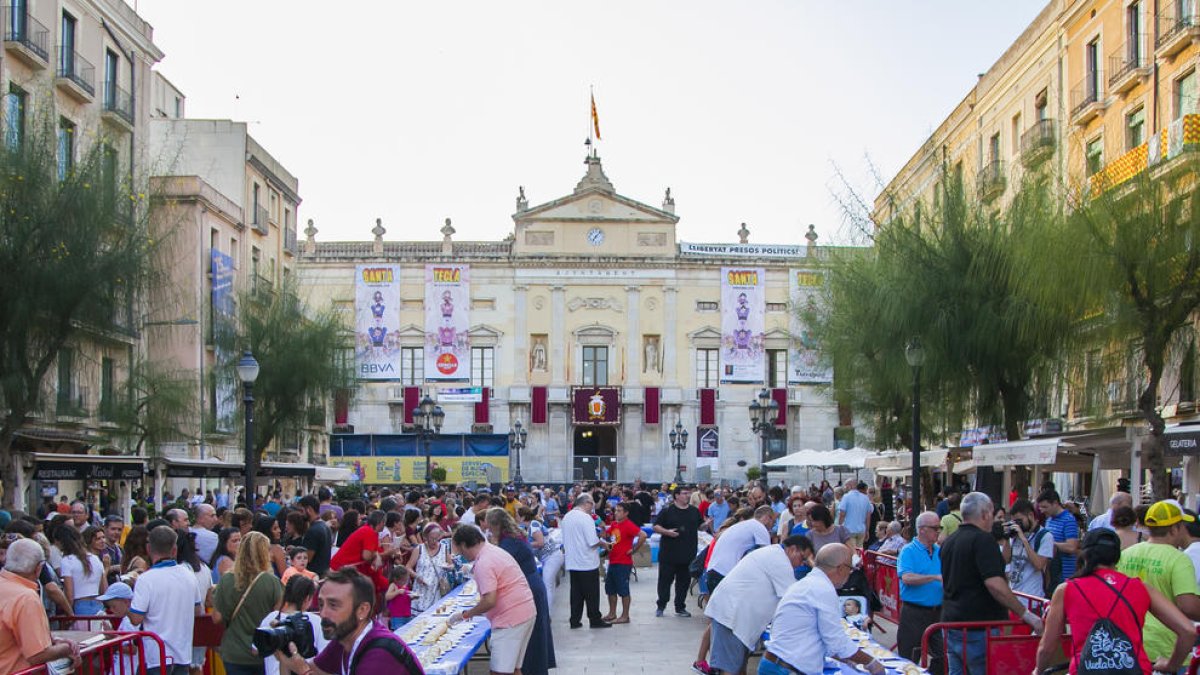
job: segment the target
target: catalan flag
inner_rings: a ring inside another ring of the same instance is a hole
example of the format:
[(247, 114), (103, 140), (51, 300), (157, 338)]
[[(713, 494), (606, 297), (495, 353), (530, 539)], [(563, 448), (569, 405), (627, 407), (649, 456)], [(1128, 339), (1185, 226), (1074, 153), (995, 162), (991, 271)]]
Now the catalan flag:
[(597, 109), (593, 93), (591, 96), (591, 117), (596, 139), (600, 141), (601, 137)]

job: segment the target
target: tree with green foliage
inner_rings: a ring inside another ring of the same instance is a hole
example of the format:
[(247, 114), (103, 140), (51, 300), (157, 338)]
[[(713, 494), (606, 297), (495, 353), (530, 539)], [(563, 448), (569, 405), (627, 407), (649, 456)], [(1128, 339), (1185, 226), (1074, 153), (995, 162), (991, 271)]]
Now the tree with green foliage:
[(172, 372), (159, 365), (146, 361), (138, 361), (131, 367), (129, 377), (124, 387), (125, 395), (118, 397), (115, 405), (105, 414), (117, 427), (110, 435), (115, 445), (129, 454), (142, 455), (149, 449), (149, 456), (154, 456), (161, 444), (168, 442), (190, 441), (195, 431), (194, 416), (197, 400), (196, 381), (189, 371)]
[[(1021, 186), (1008, 208), (994, 211), (973, 200), (960, 182), (948, 176), (939, 184), (933, 206), (918, 204), (877, 230), (874, 248), (835, 259), (830, 269), (827, 302), (808, 319), (835, 363), (836, 397), (867, 412), (874, 421), (877, 444), (888, 445), (896, 441), (911, 445), (909, 412), (913, 378), (903, 352), (912, 337), (919, 337), (927, 353), (923, 371), (923, 422), (938, 439), (960, 430), (966, 421), (1002, 425), (1010, 439), (1019, 439), (1023, 423), (1036, 408), (1037, 390), (1054, 379), (1048, 376), (1062, 350), (1068, 320), (1036, 303), (1022, 282), (1024, 239), (1055, 216), (1049, 191), (1036, 182)], [(1028, 486), (1028, 472), (1018, 473), (1018, 486)]]
[(261, 366), (253, 391), (255, 400), (254, 446), (260, 454), (269, 448), (274, 440), (305, 425), (311, 401), (326, 401), (337, 389), (349, 389), (353, 381), (353, 368), (339, 358), (346, 343), (346, 326), (332, 307), (318, 310), (310, 307), (299, 297), (292, 282), (286, 281), (279, 289), (260, 286), (243, 294), (239, 302), (240, 313), (237, 326), (215, 327), (215, 337), (225, 352), (234, 357), (218, 367), (231, 374), (243, 350), (249, 349)]
[[(32, 412), (40, 409), (46, 377), (61, 350), (88, 336), (101, 336), (114, 332), (133, 334), (133, 307), (152, 276), (152, 244), (145, 217), (145, 197), (119, 175), (115, 152), (99, 141), (89, 144), (74, 163), (58, 160), (54, 127), (48, 114), (29, 126), (27, 137), (0, 147), (0, 270), (0, 390), (0, 473), (14, 475), (13, 440)], [(4, 497), (11, 505), (13, 495)]]
[(1026, 284), (1039, 294), (1038, 304), (1077, 318), (1071, 325), (1074, 343), (1135, 353), (1133, 372), (1121, 372), (1126, 379), (1137, 382), (1137, 409), (1148, 425), (1151, 437), (1142, 446), (1143, 467), (1149, 471), (1156, 500), (1169, 497), (1169, 481), (1165, 468), (1163, 434), (1166, 425), (1160, 409), (1159, 390), (1173, 345), (1191, 326), (1200, 303), (1200, 192), (1195, 188), (1200, 164), (1185, 156), (1170, 172), (1147, 171), (1119, 186), (1103, 184), (1085, 194), (1071, 214), (1040, 233), (1030, 259)]

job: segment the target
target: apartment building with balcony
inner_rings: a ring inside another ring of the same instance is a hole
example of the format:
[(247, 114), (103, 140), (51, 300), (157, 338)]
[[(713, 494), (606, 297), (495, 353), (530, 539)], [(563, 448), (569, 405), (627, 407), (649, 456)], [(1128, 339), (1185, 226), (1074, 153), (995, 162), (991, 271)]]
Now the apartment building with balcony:
[[(889, 183), (875, 202), (875, 221), (880, 228), (919, 201), (929, 204), (936, 198), (934, 186), (954, 174), (985, 203), (1003, 206), (1027, 171), (1049, 166), (1063, 180), (1064, 202), (1114, 189), (1143, 171), (1171, 172), (1183, 169), (1182, 156), (1200, 145), (1200, 117), (1197, 104), (1196, 68), (1200, 60), (1200, 8), (1195, 0), (1051, 0), (1025, 31), (990, 68)], [(1126, 346), (1098, 345), (1084, 354), (1072, 355), (1062, 398), (1052, 403), (1051, 415), (1063, 418), (1066, 430), (1109, 430), (1117, 438), (1126, 427), (1125, 470), (1133, 469), (1135, 487), (1140, 481), (1136, 448), (1143, 425), (1136, 419), (1137, 365)], [(1196, 412), (1196, 333), (1195, 328), (1172, 355), (1158, 398), (1170, 422), (1193, 419)], [(1200, 485), (1200, 461), (1182, 462), (1189, 485)]]
[[(212, 486), (218, 479), (240, 480), (244, 458), (240, 425), (233, 421), (240, 402), (240, 391), (218, 366), (228, 360), (214, 341), (214, 326), (236, 319), (236, 300), (242, 293), (274, 293), (292, 276), (296, 261), (296, 223), (300, 200), (298, 179), (249, 134), (246, 122), (176, 118), (186, 104), (181, 92), (163, 79), (154, 87), (156, 114), (150, 123), (151, 153), (159, 160), (151, 180), (156, 201), (151, 222), (163, 242), (163, 268), (171, 271), (170, 282), (155, 290), (146, 341), (150, 360), (195, 382), (196, 408), (190, 442), (173, 444), (161, 449), (166, 460), (156, 479), (176, 494), (181, 487)], [(327, 452), (324, 409), (319, 409), (310, 426), (285, 433), (266, 454), (268, 462), (323, 462)], [(276, 472), (277, 476), (312, 475), (311, 465), (293, 472)]]
[[(148, 164), (147, 149), (152, 68), (164, 55), (154, 43), (152, 29), (124, 0), (6, 0), (0, 8), (2, 47), (0, 51), (0, 140), (11, 145), (25, 143), (43, 124), (54, 129), (60, 172), (66, 172), (99, 143), (114, 171), (134, 194), (145, 193)], [(140, 309), (131, 302), (115, 309), (110, 326), (86, 326), (59, 355), (43, 385), (41, 407), (20, 432), (14, 444), (20, 467), (14, 487), (20, 501), (33, 496), (35, 488), (55, 488), (72, 495), (86, 485), (110, 476), (141, 474), (139, 460), (96, 459), (97, 453), (112, 454), (113, 411), (140, 346), (137, 325)], [(69, 466), (68, 458), (90, 453), (88, 462)], [(135, 205), (129, 217), (144, 217), (144, 203)]]

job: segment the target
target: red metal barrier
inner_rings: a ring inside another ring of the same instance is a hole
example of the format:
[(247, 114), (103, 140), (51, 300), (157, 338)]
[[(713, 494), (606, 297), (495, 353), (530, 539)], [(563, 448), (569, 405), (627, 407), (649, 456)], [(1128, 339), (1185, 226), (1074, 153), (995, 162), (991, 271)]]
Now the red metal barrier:
[(118, 618), (112, 615), (90, 615), (86, 616), (74, 615), (53, 615), (49, 619), (52, 630), (103, 632), (116, 630), (120, 622)]
[[(977, 622), (945, 622), (932, 624), (925, 631), (922, 637), (921, 665), (927, 668), (929, 664), (929, 640), (936, 630), (940, 632), (945, 653), (939, 657), (945, 659), (943, 672), (950, 672), (949, 663), (950, 644), (947, 632), (964, 630), (982, 631), (984, 636), (984, 650), (988, 675), (1027, 675), (1035, 670), (1037, 649), (1040, 642), (1040, 636), (1033, 634), (1027, 625), (1020, 621), (981, 621)], [(967, 643), (963, 639), (961, 655), (966, 663)]]
[[(108, 632), (99, 634), (100, 640), (80, 648), (80, 666), (75, 671), (75, 675), (145, 675), (147, 669), (146, 662), (146, 650), (156, 650), (159, 657), (158, 662), (163, 663), (167, 661), (165, 645), (157, 634), (145, 632)], [(45, 675), (49, 671), (44, 664), (20, 671), (15, 675)]]
[(863, 568), (869, 583), (881, 602), (882, 609), (874, 615), (899, 625), (902, 602), (900, 598), (900, 587), (897, 569), (897, 561), (895, 557), (868, 550), (862, 553)]

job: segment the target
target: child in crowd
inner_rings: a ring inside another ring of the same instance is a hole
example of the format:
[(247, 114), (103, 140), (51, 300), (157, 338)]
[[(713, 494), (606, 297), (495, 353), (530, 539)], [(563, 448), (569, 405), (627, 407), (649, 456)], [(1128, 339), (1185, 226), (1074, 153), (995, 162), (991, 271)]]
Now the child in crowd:
[(409, 584), (410, 570), (402, 565), (393, 565), (389, 577), (389, 584), (385, 596), (389, 617), (389, 625), (391, 630), (395, 630), (409, 622), (412, 615), (411, 601), (413, 596)]
[(854, 598), (849, 598), (844, 601), (843, 608), (844, 616), (845, 620), (855, 627), (861, 630), (863, 629), (867, 621), (866, 615), (862, 613), (860, 601)]
[(285, 586), (290, 579), (297, 574), (307, 578), (315, 583), (319, 576), (314, 572), (307, 569), (309, 555), (307, 549), (300, 547), (292, 547), (288, 552), (291, 562), (290, 566), (285, 571), (281, 578), (281, 583)]

